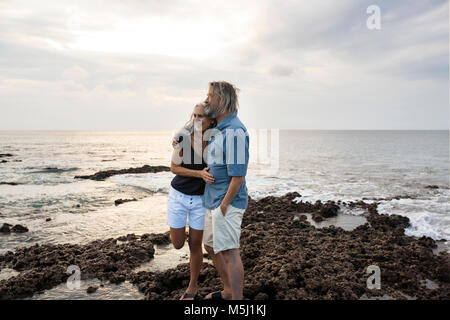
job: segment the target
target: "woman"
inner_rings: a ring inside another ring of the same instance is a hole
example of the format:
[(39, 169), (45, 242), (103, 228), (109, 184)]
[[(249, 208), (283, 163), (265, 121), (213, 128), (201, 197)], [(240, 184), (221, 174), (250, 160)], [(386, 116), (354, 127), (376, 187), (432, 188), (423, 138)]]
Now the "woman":
[[(173, 145), (175, 149), (172, 156), (171, 167), (171, 171), (176, 175), (173, 179), (169, 190), (168, 205), (168, 218), (167, 223), (170, 227), (170, 236), (172, 243), (176, 249), (182, 248), (185, 242), (185, 229), (187, 218), (189, 221), (189, 236), (188, 240), (190, 251), (190, 281), (187, 289), (179, 300), (193, 300), (197, 294), (198, 288), (197, 282), (203, 260), (202, 243), (205, 209), (203, 205), (202, 196), (204, 192), (205, 183), (213, 183), (214, 179), (212, 175), (208, 173), (209, 169), (203, 159), (204, 150), (206, 147), (207, 142), (202, 140), (204, 132), (216, 124), (216, 120), (205, 116), (205, 104), (201, 103), (196, 105), (190, 120), (184, 127), (181, 133), (176, 134)], [(183, 150), (179, 147), (183, 146)], [(190, 149), (190, 153), (186, 151)]]

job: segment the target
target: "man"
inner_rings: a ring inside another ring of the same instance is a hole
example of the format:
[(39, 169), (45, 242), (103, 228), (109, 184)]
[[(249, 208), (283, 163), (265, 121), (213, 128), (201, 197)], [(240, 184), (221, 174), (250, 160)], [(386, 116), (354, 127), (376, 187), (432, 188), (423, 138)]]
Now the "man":
[(209, 141), (207, 162), (209, 169), (215, 180), (212, 184), (207, 183), (205, 187), (204, 202), (206, 209), (203, 239), (205, 250), (209, 253), (220, 276), (224, 290), (208, 294), (205, 299), (224, 299), (243, 300), (243, 293), (244, 271), (240, 255), (239, 246), (242, 218), (248, 204), (248, 193), (245, 180), (245, 176), (247, 172), (249, 157), (249, 139), (247, 130), (237, 116), (238, 103), (237, 90), (234, 86), (226, 82), (210, 82), (208, 96), (206, 100), (209, 115), (216, 118), (218, 124), (213, 130)]

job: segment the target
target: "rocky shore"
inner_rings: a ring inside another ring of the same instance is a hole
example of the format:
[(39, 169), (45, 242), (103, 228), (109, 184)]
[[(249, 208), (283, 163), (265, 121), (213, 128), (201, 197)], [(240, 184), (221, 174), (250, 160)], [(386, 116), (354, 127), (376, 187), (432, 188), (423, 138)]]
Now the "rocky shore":
[(98, 181), (102, 181), (109, 177), (114, 175), (125, 174), (149, 173), (155, 173), (165, 171), (170, 171), (170, 168), (166, 166), (157, 166), (143, 165), (145, 166), (135, 168), (131, 168), (118, 170), (113, 170), (99, 171), (92, 175), (83, 175), (73, 177), (76, 179), (89, 179)]
[(0, 281), (0, 300), (24, 298), (45, 290), (50, 289), (67, 280), (71, 274), (66, 272), (70, 266), (78, 266), (81, 280), (97, 278), (102, 281), (107, 281), (117, 284), (126, 280), (131, 274), (133, 269), (153, 258), (155, 244), (169, 244), (169, 233), (165, 234), (146, 234), (139, 236), (132, 234), (115, 239), (97, 240), (86, 245), (68, 244), (47, 244), (21, 248), (13, 252), (9, 251), (4, 255), (0, 255), (0, 269), (9, 268), (21, 272), (17, 276)]
[[(339, 202), (313, 203), (299, 201), (301, 194), (289, 193), (281, 197), (267, 197), (257, 201), (250, 199), (242, 224), (241, 245), (241, 255), (245, 270), (244, 299), (355, 299), (386, 296), (396, 299), (450, 299), (450, 258), (447, 252), (433, 253), (437, 243), (433, 239), (425, 237), (418, 239), (404, 235), (404, 230), (409, 224), (408, 218), (396, 215), (380, 215), (377, 211), (377, 203), (368, 204), (363, 201), (344, 203)], [(12, 268), (21, 274), (0, 282), (0, 299), (12, 299), (25, 297), (65, 282), (69, 276), (66, 272), (68, 265), (79, 265), (82, 279), (96, 278), (114, 283), (119, 283), (128, 280), (137, 286), (147, 299), (179, 299), (189, 281), (189, 264), (181, 264), (164, 272), (132, 271), (139, 265), (153, 258), (155, 244), (170, 244), (169, 237), (167, 233), (137, 236), (133, 234), (115, 239), (98, 240), (86, 245), (65, 244), (61, 245), (37, 245), (0, 255), (0, 268)], [(307, 214), (325, 219), (339, 214), (339, 205), (351, 208), (357, 207), (365, 210), (366, 223), (350, 231), (334, 226), (316, 228), (307, 221)], [(210, 292), (221, 289), (219, 276), (209, 260), (205, 260), (199, 279), (199, 299)], [(381, 273), (381, 289), (367, 289), (367, 267), (372, 265), (379, 266)]]

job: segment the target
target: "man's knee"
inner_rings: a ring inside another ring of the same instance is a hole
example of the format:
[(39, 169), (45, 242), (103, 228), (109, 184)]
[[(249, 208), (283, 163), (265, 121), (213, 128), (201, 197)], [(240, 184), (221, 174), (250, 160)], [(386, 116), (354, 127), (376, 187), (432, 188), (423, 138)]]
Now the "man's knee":
[(236, 249), (230, 249), (222, 251), (221, 252), (224, 258), (227, 262), (232, 262), (236, 261), (239, 257), (240, 253), (238, 248), (234, 248)]

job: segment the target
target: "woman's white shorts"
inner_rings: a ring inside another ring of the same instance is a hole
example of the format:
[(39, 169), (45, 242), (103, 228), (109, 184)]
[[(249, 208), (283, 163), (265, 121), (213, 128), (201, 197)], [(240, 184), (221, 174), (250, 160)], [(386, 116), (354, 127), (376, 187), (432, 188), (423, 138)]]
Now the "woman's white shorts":
[(198, 230), (204, 230), (204, 219), (206, 210), (203, 205), (202, 196), (198, 195), (187, 195), (177, 190), (170, 186), (168, 200), (168, 214), (167, 225), (173, 228), (182, 228), (186, 226), (188, 219), (190, 228)]

